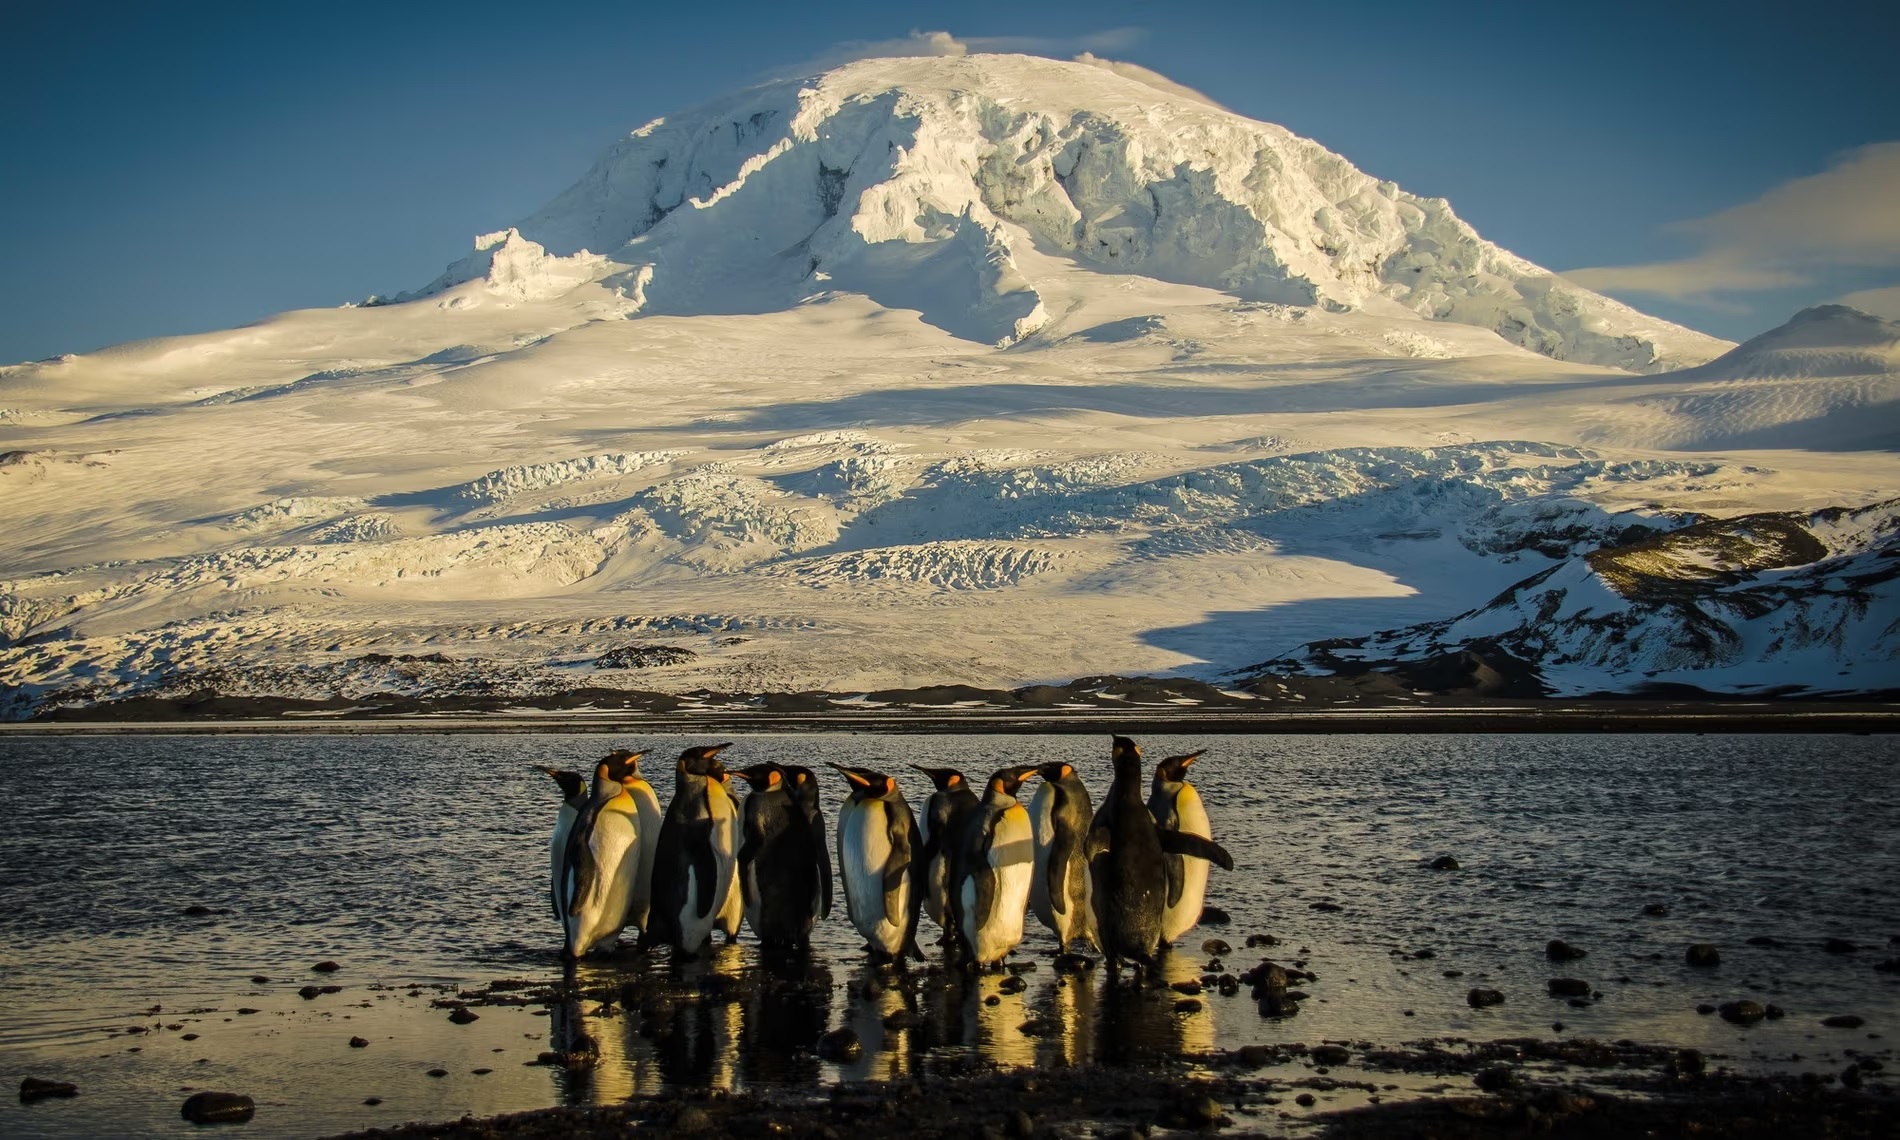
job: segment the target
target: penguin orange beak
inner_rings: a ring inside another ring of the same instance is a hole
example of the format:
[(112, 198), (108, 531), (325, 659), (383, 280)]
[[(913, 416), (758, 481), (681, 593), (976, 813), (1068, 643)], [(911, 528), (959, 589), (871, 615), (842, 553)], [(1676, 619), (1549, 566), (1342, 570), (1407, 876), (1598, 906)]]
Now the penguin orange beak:
[(1195, 763), (1207, 750), (1203, 749), (1195, 752), (1179, 756), (1169, 757), (1162, 761), (1162, 765), (1168, 769), (1184, 771)]
[(832, 762), (827, 762), (828, 766), (832, 767), (843, 775), (855, 787), (869, 788), (872, 783), (871, 779), (857, 770)]

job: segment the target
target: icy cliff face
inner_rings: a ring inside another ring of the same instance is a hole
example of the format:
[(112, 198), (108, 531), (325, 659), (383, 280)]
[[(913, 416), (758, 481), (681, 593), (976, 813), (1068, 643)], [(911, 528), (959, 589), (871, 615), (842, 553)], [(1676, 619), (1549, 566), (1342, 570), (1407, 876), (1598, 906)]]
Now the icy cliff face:
[(1018, 261), (1025, 242), (1095, 269), (1223, 290), (1244, 299), (1458, 322), (1493, 330), (1509, 342), (1557, 359), (1649, 372), (1700, 364), (1729, 346), (1567, 283), (1483, 239), (1441, 199), (1420, 198), (1369, 176), (1309, 139), (1089, 65), (1015, 55), (863, 60), (806, 80), (767, 85), (642, 127), (613, 147), (577, 184), (513, 231), (493, 236), (435, 285), (438, 289), (487, 274), (491, 291), (557, 289), (603, 254), (594, 274), (652, 313), (691, 314), (775, 311), (831, 290), (859, 292), (888, 307), (920, 310), (925, 320), (964, 338), (1007, 346), (1033, 333), (1049, 319), (1040, 292)]

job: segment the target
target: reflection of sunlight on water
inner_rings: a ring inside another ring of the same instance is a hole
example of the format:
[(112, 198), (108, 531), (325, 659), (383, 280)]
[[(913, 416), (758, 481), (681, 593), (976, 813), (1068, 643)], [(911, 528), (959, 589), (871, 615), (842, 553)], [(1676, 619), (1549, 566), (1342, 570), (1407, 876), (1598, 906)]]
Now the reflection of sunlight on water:
[(907, 1076), (911, 1073), (910, 1030), (900, 1027), (886, 1028), (885, 1019), (901, 1012), (910, 1013), (909, 998), (902, 986), (883, 984), (876, 969), (867, 963), (852, 971), (843, 1024), (857, 1034), (864, 1051), (858, 1060), (840, 1065), (840, 1075), (849, 1080), (894, 1079)]
[[(1000, 1065), (1011, 1067), (1032, 1066), (1035, 1062), (1034, 1040), (1019, 1031), (1029, 1016), (1024, 1000), (1024, 992), (1006, 993), (1000, 989), (1007, 975), (985, 974), (965, 987), (964, 1006), (966, 1023), (970, 1026), (968, 1038), (982, 1055)], [(999, 999), (994, 1005), (989, 1001), (992, 997)]]

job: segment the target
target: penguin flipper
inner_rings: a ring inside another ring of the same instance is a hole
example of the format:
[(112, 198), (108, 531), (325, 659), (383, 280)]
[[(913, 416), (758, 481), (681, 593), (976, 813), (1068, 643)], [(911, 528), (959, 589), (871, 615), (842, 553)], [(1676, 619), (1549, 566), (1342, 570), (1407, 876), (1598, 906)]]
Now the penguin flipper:
[(690, 827), (688, 843), (688, 853), (695, 878), (694, 883), (698, 897), (692, 900), (697, 916), (703, 919), (725, 900), (715, 897), (718, 893), (717, 861), (712, 842), (712, 825), (708, 822)]
[(1161, 831), (1159, 835), (1163, 851), (1172, 854), (1203, 859), (1214, 863), (1225, 870), (1232, 870), (1234, 865), (1231, 855), (1222, 847), (1210, 839), (1177, 831)]
[(883, 905), (886, 921), (893, 926), (908, 928), (912, 921), (910, 903), (916, 895), (915, 890), (906, 890), (914, 876), (912, 853), (916, 823), (907, 806), (899, 801), (886, 806), (885, 814), (889, 851), (882, 881)]
[(1091, 863), (1097, 858), (1109, 851), (1111, 844), (1111, 829), (1099, 820), (1088, 834), (1084, 850), (1085, 860)]

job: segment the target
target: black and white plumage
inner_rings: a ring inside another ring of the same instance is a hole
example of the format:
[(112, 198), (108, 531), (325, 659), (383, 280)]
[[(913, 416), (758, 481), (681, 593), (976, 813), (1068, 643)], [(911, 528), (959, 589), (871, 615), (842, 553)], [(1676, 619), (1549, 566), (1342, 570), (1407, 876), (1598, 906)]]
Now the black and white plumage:
[(1164, 855), (1172, 852), (1207, 859), (1231, 870), (1232, 858), (1211, 840), (1174, 831), (1162, 832), (1141, 796), (1141, 752), (1133, 740), (1116, 736), (1113, 743), (1114, 777), (1108, 794), (1095, 816), (1087, 844), (1099, 943), (1112, 972), (1125, 962), (1152, 969), (1159, 944), (1167, 891), (1167, 871)]
[(1061, 954), (1069, 954), (1076, 943), (1096, 943), (1090, 873), (1085, 849), (1094, 814), (1088, 790), (1072, 766), (1065, 762), (1052, 762), (1036, 769), (1042, 780), (1028, 808), (1032, 827), (1034, 868), (1029, 899), (1031, 911), (1056, 934)]
[(551, 910), (557, 922), (565, 925), (565, 908), (564, 871), (567, 843), (574, 824), (590, 800), (586, 778), (577, 772), (536, 765), (535, 770), (545, 773), (557, 782), (563, 796), (549, 843), (550, 876), (549, 881)]
[(950, 838), (960, 815), (978, 805), (979, 799), (960, 771), (948, 768), (930, 768), (912, 765), (931, 779), (935, 790), (927, 801), (919, 821), (922, 849), (924, 891), (923, 910), (941, 928), (945, 942), (955, 939), (950, 901)]
[(981, 969), (998, 964), (1021, 942), (1034, 865), (1033, 840), (1028, 813), (1015, 796), (1026, 778), (1035, 771), (1034, 765), (1000, 769), (989, 777), (979, 804), (959, 817), (952, 843), (950, 902), (959, 942), (970, 964)]
[[(1165, 758), (1157, 764), (1152, 778), (1148, 807), (1162, 832), (1176, 832), (1212, 839), (1211, 821), (1197, 789), (1186, 780), (1187, 770), (1205, 751)], [(1160, 936), (1162, 944), (1170, 944), (1198, 924), (1204, 906), (1210, 863), (1205, 859), (1170, 852), (1166, 856), (1166, 896)]]
[(819, 840), (783, 766), (768, 762), (736, 772), (752, 787), (743, 804), (742, 841), (737, 858), (746, 920), (763, 947), (773, 950), (802, 950), (808, 947), (816, 915), (818, 860), (812, 848)]
[(832, 764), (851, 784), (851, 794), (841, 809), (837, 842), (838, 867), (844, 882), (847, 908), (854, 926), (866, 938), (871, 955), (880, 960), (898, 959), (907, 954), (922, 959), (914, 940), (922, 902), (921, 864), (916, 860), (922, 845), (915, 817), (893, 778), (881, 772)]
[(738, 806), (726, 789), (718, 755), (731, 745), (687, 748), (676, 763), (675, 794), (665, 813), (655, 856), (649, 926), (654, 940), (673, 947), (679, 958), (694, 958), (705, 946), (734, 885), (737, 859)]
[(613, 940), (624, 928), (641, 862), (638, 809), (622, 782), (631, 775), (638, 753), (614, 753), (596, 765), (587, 805), (580, 809), (566, 839), (555, 908), (564, 928), (563, 955), (574, 960)]

